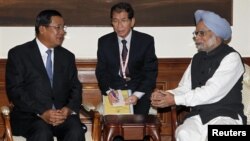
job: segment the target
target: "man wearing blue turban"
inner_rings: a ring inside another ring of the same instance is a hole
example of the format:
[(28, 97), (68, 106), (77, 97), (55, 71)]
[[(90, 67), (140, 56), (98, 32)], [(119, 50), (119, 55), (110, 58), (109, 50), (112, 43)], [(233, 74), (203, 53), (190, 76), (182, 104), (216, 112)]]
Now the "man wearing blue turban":
[(167, 107), (173, 105), (183, 105), (191, 108), (191, 110), (181, 125), (177, 129), (175, 134), (177, 141), (203, 141), (207, 140), (208, 132), (208, 125), (220, 124), (229, 125), (237, 125), (246, 124), (246, 117), (243, 113), (242, 94), (241, 96), (242, 83), (244, 68), (240, 54), (231, 47), (226, 44), (225, 41), (230, 40), (232, 32), (230, 25), (227, 20), (215, 13), (210, 11), (198, 10), (194, 13), (196, 24), (196, 28), (194, 32), (194, 41), (198, 51), (193, 57), (191, 62), (184, 74), (177, 88), (163, 92), (163, 91), (158, 90), (153, 93), (151, 98), (153, 106), (162, 108), (163, 107)]

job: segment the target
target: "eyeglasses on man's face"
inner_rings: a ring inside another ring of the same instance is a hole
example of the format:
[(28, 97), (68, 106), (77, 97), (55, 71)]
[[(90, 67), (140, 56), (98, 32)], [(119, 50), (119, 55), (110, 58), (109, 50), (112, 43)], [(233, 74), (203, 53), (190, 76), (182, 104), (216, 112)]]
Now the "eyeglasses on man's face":
[(212, 30), (201, 30), (199, 31), (194, 31), (193, 34), (194, 37), (200, 36), (198, 37), (204, 37), (207, 33), (208, 32)]
[(57, 31), (64, 31), (64, 33), (67, 29), (67, 26), (63, 25), (48, 25), (45, 27), (51, 27), (55, 29)]

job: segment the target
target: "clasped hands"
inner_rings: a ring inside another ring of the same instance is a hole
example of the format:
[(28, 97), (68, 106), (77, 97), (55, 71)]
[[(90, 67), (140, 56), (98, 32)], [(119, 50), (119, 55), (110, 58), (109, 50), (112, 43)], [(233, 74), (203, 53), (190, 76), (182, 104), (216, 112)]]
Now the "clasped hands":
[(45, 122), (54, 126), (56, 126), (62, 124), (67, 118), (71, 113), (72, 112), (71, 109), (68, 108), (68, 107), (64, 107), (61, 109), (50, 109), (46, 111), (40, 116)]
[(165, 92), (161, 90), (157, 90), (153, 92), (151, 96), (151, 105), (154, 107), (163, 108), (168, 107), (172, 105), (175, 105), (174, 96), (174, 95), (169, 92)]

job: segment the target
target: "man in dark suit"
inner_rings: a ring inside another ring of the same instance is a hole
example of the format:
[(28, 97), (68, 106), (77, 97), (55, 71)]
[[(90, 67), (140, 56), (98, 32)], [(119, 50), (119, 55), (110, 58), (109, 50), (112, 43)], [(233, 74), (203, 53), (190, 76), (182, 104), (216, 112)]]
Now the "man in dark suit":
[(150, 99), (151, 93), (155, 87), (158, 70), (158, 63), (157, 58), (155, 53), (154, 40), (152, 36), (133, 30), (133, 27), (135, 23), (134, 11), (130, 4), (122, 2), (113, 6), (110, 13), (111, 21), (112, 27), (113, 25), (114, 32), (110, 33), (99, 38), (98, 43), (98, 47), (97, 56), (98, 60), (96, 68), (96, 76), (101, 90), (103, 95), (107, 95), (111, 103), (115, 103), (118, 99), (111, 93), (115, 92), (112, 90), (123, 89), (128, 89), (132, 90), (132, 94), (125, 102), (128, 104), (134, 104), (134, 113), (147, 115), (149, 111), (150, 105)]
[(20, 135), (25, 137), (29, 141), (52, 141), (54, 136), (56, 136), (58, 140), (69, 141), (85, 141), (84, 132), (79, 117), (79, 110), (81, 102), (81, 96), (82, 88), (77, 76), (77, 71), (75, 63), (75, 55), (61, 46), (66, 32), (64, 21), (62, 16), (58, 11), (52, 10), (44, 10), (39, 13), (36, 19), (35, 29), (36, 33), (36, 38), (31, 41), (15, 47), (9, 51), (6, 67), (6, 87), (9, 100), (13, 103), (14, 107), (11, 113), (11, 124), (14, 135)]

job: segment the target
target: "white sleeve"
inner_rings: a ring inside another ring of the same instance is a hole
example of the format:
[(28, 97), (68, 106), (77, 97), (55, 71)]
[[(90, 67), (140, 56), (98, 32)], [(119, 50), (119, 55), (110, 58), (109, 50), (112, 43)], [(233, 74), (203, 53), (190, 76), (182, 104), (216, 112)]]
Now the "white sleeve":
[(168, 91), (176, 96), (177, 95), (183, 95), (190, 91), (191, 91), (191, 62), (185, 71), (178, 85), (178, 87), (172, 90), (168, 90)]
[[(195, 88), (196, 89), (191, 90), (191, 74), (190, 67), (188, 73), (189, 74), (185, 74), (183, 79), (185, 79), (180, 82), (180, 86), (182, 85), (187, 85), (186, 87), (182, 86), (181, 89), (177, 88), (171, 91), (171, 92), (175, 94), (175, 99), (176, 105), (194, 106), (199, 105), (214, 103), (220, 100), (228, 94), (228, 93), (236, 83), (242, 75), (244, 72), (244, 67), (242, 63), (241, 59), (238, 53), (234, 52), (233, 52), (224, 57), (220, 64), (220, 65), (211, 78), (206, 82), (204, 86)], [(187, 89), (190, 88), (189, 90)]]

